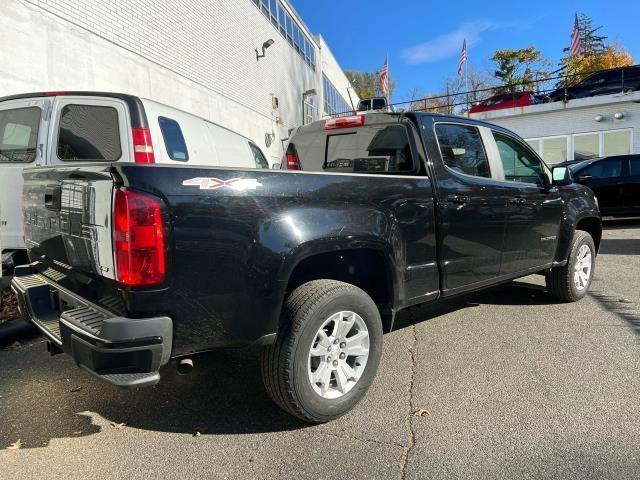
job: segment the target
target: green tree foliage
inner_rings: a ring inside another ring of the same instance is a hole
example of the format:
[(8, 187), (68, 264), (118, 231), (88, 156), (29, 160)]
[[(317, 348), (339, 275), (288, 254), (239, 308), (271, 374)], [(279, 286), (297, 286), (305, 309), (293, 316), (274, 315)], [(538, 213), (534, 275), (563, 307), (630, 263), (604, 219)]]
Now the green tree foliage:
[[(377, 72), (360, 71), (345, 71), (345, 74), (360, 98), (369, 98), (379, 96), (383, 96), (379, 83), (379, 76)], [(389, 74), (389, 96), (392, 98), (397, 85), (396, 80)]]
[(524, 90), (535, 89), (534, 80), (542, 80), (550, 76), (550, 62), (543, 57), (540, 51), (535, 48), (535, 46), (532, 46), (515, 50), (507, 49), (497, 50), (490, 59), (495, 65), (494, 76), (500, 81), (501, 86), (496, 90), (500, 92), (512, 92), (520, 90)]

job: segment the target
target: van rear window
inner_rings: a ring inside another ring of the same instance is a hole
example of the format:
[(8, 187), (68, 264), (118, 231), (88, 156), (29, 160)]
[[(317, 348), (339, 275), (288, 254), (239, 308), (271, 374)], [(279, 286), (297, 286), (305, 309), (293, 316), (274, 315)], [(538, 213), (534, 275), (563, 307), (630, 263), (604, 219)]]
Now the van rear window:
[(166, 149), (171, 160), (187, 161), (189, 157), (185, 140), (179, 125), (175, 120), (164, 117), (159, 117), (158, 119), (160, 127), (164, 140)]
[(119, 159), (122, 153), (117, 110), (113, 107), (90, 105), (80, 105), (70, 104), (64, 106), (61, 113), (58, 136), (57, 154), (60, 159), (66, 161), (115, 161)]
[(411, 173), (416, 169), (410, 146), (406, 126), (399, 124), (383, 124), (355, 128), (350, 131), (338, 133), (306, 133), (294, 136), (291, 142), (294, 146), (302, 164), (302, 169), (308, 171), (324, 171), (328, 173)]
[(41, 112), (40, 107), (27, 107), (7, 110), (0, 110), (0, 163), (28, 163), (35, 160), (37, 152), (37, 143)]

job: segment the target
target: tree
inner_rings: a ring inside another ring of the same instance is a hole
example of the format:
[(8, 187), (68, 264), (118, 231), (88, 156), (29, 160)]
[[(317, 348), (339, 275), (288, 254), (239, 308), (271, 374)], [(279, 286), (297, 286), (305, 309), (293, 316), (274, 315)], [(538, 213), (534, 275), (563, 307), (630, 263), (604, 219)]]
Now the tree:
[(575, 85), (581, 81), (588, 75), (593, 72), (606, 69), (628, 66), (633, 64), (633, 59), (622, 45), (606, 42), (608, 36), (597, 34), (603, 27), (593, 27), (591, 18), (580, 12), (578, 18), (581, 46), (581, 55), (576, 57), (570, 55), (570, 47), (563, 48), (564, 56), (560, 62), (560, 70), (566, 79), (558, 83), (558, 87)]
[(543, 57), (540, 51), (535, 48), (535, 46), (532, 46), (515, 50), (507, 49), (497, 50), (490, 59), (495, 63), (495, 67), (494, 76), (501, 82), (502, 86), (497, 90), (500, 92), (514, 92), (520, 90), (535, 89), (535, 81), (542, 80), (550, 77), (550, 62)]
[[(379, 96), (384, 96), (380, 88), (379, 76), (378, 72), (358, 71), (345, 71), (345, 74), (360, 98), (369, 98)], [(396, 88), (397, 84), (394, 78), (389, 74), (389, 98), (391, 99)]]

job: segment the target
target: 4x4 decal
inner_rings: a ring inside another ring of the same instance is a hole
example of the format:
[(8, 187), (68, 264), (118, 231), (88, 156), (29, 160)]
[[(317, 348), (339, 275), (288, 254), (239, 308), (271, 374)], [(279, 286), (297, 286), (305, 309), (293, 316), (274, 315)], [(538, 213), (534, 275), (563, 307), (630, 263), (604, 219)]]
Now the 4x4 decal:
[(202, 190), (214, 190), (223, 187), (227, 187), (236, 191), (254, 190), (262, 184), (255, 179), (237, 178), (226, 180), (219, 179), (214, 177), (196, 177), (182, 182), (182, 186), (197, 186)]

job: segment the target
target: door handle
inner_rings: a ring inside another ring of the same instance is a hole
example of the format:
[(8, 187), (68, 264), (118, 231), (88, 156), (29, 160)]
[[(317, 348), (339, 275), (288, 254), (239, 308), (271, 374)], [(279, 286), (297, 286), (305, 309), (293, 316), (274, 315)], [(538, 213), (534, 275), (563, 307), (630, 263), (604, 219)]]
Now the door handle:
[(517, 197), (514, 197), (510, 199), (509, 198), (509, 203), (513, 204), (514, 205), (521, 206), (525, 204), (526, 203), (526, 199), (523, 197), (519, 197), (521, 196)]
[(469, 203), (470, 199), (468, 196), (459, 194), (455, 194), (453, 195), (449, 195), (447, 198), (448, 201), (456, 204), (463, 205)]

